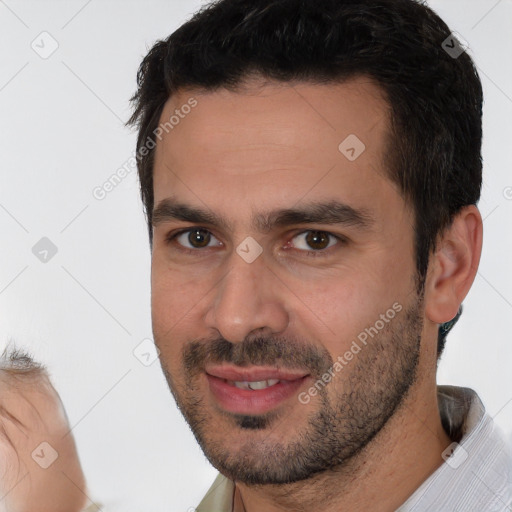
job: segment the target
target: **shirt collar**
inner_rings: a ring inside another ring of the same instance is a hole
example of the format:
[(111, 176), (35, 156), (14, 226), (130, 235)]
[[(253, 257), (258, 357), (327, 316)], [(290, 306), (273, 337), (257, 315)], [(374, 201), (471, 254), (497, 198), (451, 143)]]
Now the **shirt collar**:
[(512, 502), (512, 453), (503, 433), (486, 412), (482, 402), (474, 390), (467, 388), (448, 386), (438, 386), (438, 403), (443, 426), (453, 442), (443, 453), (444, 463), (431, 475), (418, 488), (396, 512), (418, 512), (434, 510), (466, 510), (488, 512), (503, 512)]

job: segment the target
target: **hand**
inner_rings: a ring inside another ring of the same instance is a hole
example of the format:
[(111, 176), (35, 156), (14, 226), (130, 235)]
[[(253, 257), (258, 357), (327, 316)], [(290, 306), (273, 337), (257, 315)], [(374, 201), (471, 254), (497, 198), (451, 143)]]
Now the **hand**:
[(0, 512), (79, 512), (87, 503), (85, 479), (80, 464), (75, 444), (61, 399), (52, 385), (44, 368), (36, 364), (27, 356), (16, 351), (7, 357), (4, 353), (0, 362)]

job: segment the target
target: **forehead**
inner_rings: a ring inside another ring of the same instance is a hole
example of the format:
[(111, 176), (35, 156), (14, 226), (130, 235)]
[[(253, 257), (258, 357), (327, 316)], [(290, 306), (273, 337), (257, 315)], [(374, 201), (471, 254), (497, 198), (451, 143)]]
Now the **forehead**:
[(253, 82), (236, 92), (220, 89), (210, 92), (195, 89), (181, 90), (165, 103), (159, 125), (165, 128), (156, 148), (154, 172), (154, 188), (155, 204), (171, 195), (196, 205), (216, 202), (216, 208), (227, 208), (227, 202), (253, 208), (257, 203), (268, 210), (278, 202), (286, 208), (307, 195), (311, 200), (334, 195), (355, 206), (373, 193), (376, 203), (380, 194), (385, 203), (385, 189), (396, 189), (386, 176), (384, 165), (389, 119), (389, 106), (381, 89), (370, 78), (361, 77), (341, 83), (324, 84)]
[[(177, 142), (193, 142), (206, 150), (260, 143), (289, 148), (300, 154), (301, 148), (309, 149), (321, 140), (332, 145), (337, 150), (338, 143), (347, 135), (353, 134), (370, 143), (375, 150), (378, 137), (387, 128), (389, 107), (384, 92), (370, 78), (359, 77), (341, 83), (315, 84), (296, 82), (263, 82), (253, 79), (234, 92), (222, 88), (210, 92), (198, 89), (182, 89), (168, 99), (164, 107), (160, 120), (160, 125), (168, 128), (162, 134), (164, 139), (173, 138), (176, 142), (175, 149), (179, 149)], [(197, 103), (192, 109), (188, 106), (193, 100)]]

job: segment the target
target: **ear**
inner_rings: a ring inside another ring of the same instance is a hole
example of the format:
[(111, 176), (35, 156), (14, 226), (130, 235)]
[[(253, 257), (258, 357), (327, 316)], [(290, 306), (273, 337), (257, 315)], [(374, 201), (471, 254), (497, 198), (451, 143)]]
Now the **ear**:
[(475, 278), (480, 260), (483, 235), (483, 225), (480, 213), (476, 206), (472, 205), (463, 208), (455, 218), (452, 223), (440, 237), (435, 253), (431, 257), (430, 263), (425, 286), (425, 311), (428, 319), (435, 323), (439, 324), (449, 321), (455, 317)]

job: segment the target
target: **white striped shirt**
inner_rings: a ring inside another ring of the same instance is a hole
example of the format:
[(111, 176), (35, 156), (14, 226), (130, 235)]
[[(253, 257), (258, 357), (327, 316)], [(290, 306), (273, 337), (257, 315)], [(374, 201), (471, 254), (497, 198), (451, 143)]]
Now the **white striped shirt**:
[[(445, 452), (445, 461), (435, 472), (430, 475), (396, 512), (512, 512), (512, 450), (503, 433), (487, 413), (478, 395), (472, 389), (452, 386), (438, 386), (438, 402), (443, 426), (454, 443)], [(220, 473), (197, 508), (195, 512), (233, 512), (234, 483)]]
[(429, 477), (396, 512), (408, 512), (439, 511), (446, 512), (499, 512), (512, 511), (512, 455), (511, 448), (503, 433), (487, 413), (477, 394), (472, 389), (447, 386), (438, 386), (438, 397), (441, 415), (454, 431), (461, 429), (462, 437), (451, 456)]

